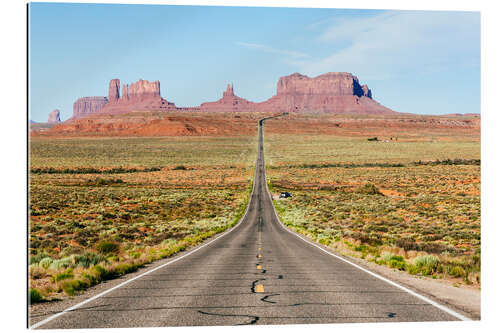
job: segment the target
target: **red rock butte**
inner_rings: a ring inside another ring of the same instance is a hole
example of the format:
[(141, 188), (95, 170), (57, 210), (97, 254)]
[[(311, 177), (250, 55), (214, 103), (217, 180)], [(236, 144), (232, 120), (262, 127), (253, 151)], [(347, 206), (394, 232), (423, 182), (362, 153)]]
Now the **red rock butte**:
[(313, 78), (297, 73), (282, 77), (278, 81), (276, 95), (263, 102), (255, 103), (235, 95), (233, 84), (228, 84), (226, 90), (218, 101), (202, 103), (199, 107), (177, 107), (172, 103), (161, 97), (159, 80), (152, 82), (140, 79), (139, 81), (121, 86), (121, 96), (120, 93), (120, 79), (112, 79), (109, 84), (108, 97), (89, 97), (81, 98), (75, 102), (73, 115), (72, 119), (84, 117), (93, 114), (108, 114), (125, 113), (136, 110), (167, 111), (232, 112), (318, 112), (372, 114), (397, 114), (397, 112), (381, 105), (373, 99), (371, 90), (365, 85), (360, 85), (358, 78), (350, 73), (340, 72), (330, 72)]
[(396, 112), (388, 108), (381, 105), (373, 100), (371, 91), (367, 85), (360, 85), (357, 77), (349, 73), (339, 72), (331, 72), (313, 78), (297, 73), (280, 78), (277, 85), (277, 94), (266, 101), (258, 104), (260, 109), (273, 110), (286, 112), (297, 111), (305, 112), (318, 111), (338, 113), (381, 114), (395, 114)]
[(108, 98), (101, 96), (93, 96), (91, 97), (83, 97), (76, 100), (73, 105), (73, 117), (69, 120), (73, 119), (85, 117), (94, 114), (98, 112), (108, 103)]
[(112, 79), (109, 85), (108, 102), (103, 108), (98, 111), (101, 113), (117, 113), (128, 112), (134, 110), (176, 110), (175, 104), (167, 101), (161, 97), (160, 88), (160, 82), (156, 81), (152, 82), (140, 79), (136, 82), (128, 84), (124, 84), (122, 87), (122, 93), (120, 97), (120, 79)]
[(243, 98), (239, 97), (234, 94), (234, 89), (233, 85), (228, 84), (225, 92), (223, 92), (223, 97), (217, 101), (213, 102), (208, 102), (200, 104), (200, 110), (210, 112), (218, 111), (229, 112), (241, 112), (256, 111), (256, 103), (251, 102)]

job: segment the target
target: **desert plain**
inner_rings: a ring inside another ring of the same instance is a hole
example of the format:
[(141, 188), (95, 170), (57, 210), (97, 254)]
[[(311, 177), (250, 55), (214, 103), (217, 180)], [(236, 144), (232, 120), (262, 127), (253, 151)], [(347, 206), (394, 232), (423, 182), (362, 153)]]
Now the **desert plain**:
[[(235, 225), (243, 214), (250, 195), (257, 148), (257, 120), (277, 113), (208, 112), (154, 111), (140, 110), (117, 115), (95, 115), (65, 124), (30, 131), (30, 222), (30, 254), (29, 277), (32, 302), (60, 299), (77, 294), (102, 281), (122, 276), (158, 259), (169, 257)], [(389, 115), (335, 114), (324, 112), (288, 113), (267, 121), (264, 133), (268, 185), (279, 217), (285, 225), (342, 254), (402, 271), (412, 276), (433, 278), (458, 287), (479, 289), (481, 285), (480, 258), (480, 117), (476, 115), (427, 116), (404, 114)], [(282, 191), (293, 193), (290, 199), (278, 199)]]

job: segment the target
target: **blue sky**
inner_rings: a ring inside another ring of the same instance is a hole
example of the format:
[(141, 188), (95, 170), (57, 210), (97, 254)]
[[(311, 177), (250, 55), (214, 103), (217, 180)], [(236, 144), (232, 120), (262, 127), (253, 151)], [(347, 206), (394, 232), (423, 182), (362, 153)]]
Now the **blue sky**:
[(237, 95), (256, 102), (263, 101), (274, 95), (279, 77), (296, 72), (312, 76), (328, 72), (351, 72), (371, 88), (375, 100), (397, 111), (425, 114), (480, 113), (480, 12), (397, 11), (329, 9), (139, 5), (30, 3), (30, 120), (46, 121), (49, 112), (56, 108), (60, 109), (63, 121), (71, 116), (73, 101), (82, 96), (106, 96), (109, 80), (118, 77), (124, 84), (141, 79), (160, 80), (162, 96), (178, 106), (194, 106), (219, 99), (227, 83), (232, 82)]

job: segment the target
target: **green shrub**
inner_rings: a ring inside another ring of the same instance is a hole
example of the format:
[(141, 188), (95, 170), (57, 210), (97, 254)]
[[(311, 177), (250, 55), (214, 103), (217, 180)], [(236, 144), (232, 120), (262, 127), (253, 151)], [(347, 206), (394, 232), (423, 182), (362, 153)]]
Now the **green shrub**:
[(357, 190), (358, 193), (370, 195), (381, 195), (381, 193), (375, 185), (371, 183), (367, 183), (361, 187), (360, 186)]
[(439, 262), (439, 258), (435, 256), (431, 255), (422, 255), (424, 256), (419, 256), (414, 259), (413, 261), (417, 268), (421, 268), (426, 267), (430, 268), (434, 270), (438, 267)]
[(53, 260), (49, 257), (44, 257), (38, 264), (39, 266), (45, 269), (48, 269), (51, 265), (53, 262)]
[(466, 271), (460, 266), (453, 266), (448, 270), (448, 274), (453, 277), (466, 277)]
[(410, 274), (415, 275), (419, 273), (419, 270), (416, 265), (411, 264), (407, 264), (406, 267), (406, 271)]
[[(129, 251), (129, 256), (132, 258), (137, 259), (141, 257), (141, 252), (135, 251), (131, 251), (130, 253)], [(165, 249), (162, 250), (162, 251), (163, 252)]]
[(402, 256), (392, 255), (391, 257), (391, 261), (404, 262), (405, 262), (404, 257)]
[(106, 269), (99, 265), (94, 265), (96, 266), (93, 266), (91, 271), (95, 281), (97, 283), (107, 279), (108, 278), (110, 274)]
[(374, 261), (379, 264), (383, 264), (395, 269), (404, 270), (406, 269), (407, 264), (402, 256), (394, 255), (390, 253), (384, 253), (379, 261)]
[(78, 280), (73, 280), (69, 281), (65, 281), (61, 286), (62, 289), (66, 294), (70, 296), (74, 296), (76, 293), (76, 291), (83, 290), (89, 287), (90, 285), (91, 284), (86, 281)]
[(406, 266), (406, 264), (403, 258), (403, 261), (392, 259), (389, 263), (389, 267), (394, 268), (400, 270), (405, 270)]
[(179, 165), (175, 167), (174, 166), (173, 170), (187, 170), (187, 168), (183, 165)]
[(43, 252), (32, 256), (30, 256), (30, 264), (38, 263), (44, 258), (50, 256), (47, 253)]
[(76, 168), (68, 169), (70, 168), (60, 169), (49, 167), (47, 168), (30, 168), (30, 172), (36, 174), (111, 174), (126, 173), (145, 172), (160, 171), (161, 169), (160, 167), (140, 168), (130, 168), (116, 167), (109, 169), (85, 168)]
[(416, 257), (413, 261), (414, 265), (415, 265), (415, 269), (423, 275), (430, 275), (437, 272), (439, 269), (439, 265), (440, 261), (438, 260), (440, 259), (435, 256), (431, 255), (424, 255)]
[(381, 256), (382, 261), (387, 263), (391, 261), (392, 260), (402, 262), (404, 262), (404, 258), (402, 256), (398, 256), (391, 253), (386, 252)]
[(56, 274), (53, 278), (55, 282), (62, 281), (60, 280), (67, 279), (75, 277), (74, 276), (71, 269), (69, 269), (61, 273)]
[(120, 257), (116, 256), (117, 255), (113, 255), (107, 258), (107, 260), (111, 262), (116, 262), (120, 261)]
[(89, 286), (95, 285), (95, 284), (99, 283), (99, 280), (94, 276), (86, 272), (84, 272), (81, 274), (81, 278), (88, 281)]
[(78, 266), (88, 268), (91, 266), (93, 266), (106, 261), (106, 257), (103, 256), (93, 252), (85, 252), (84, 254), (75, 256), (74, 259), (75, 261), (75, 265)]
[(30, 302), (33, 303), (37, 303), (43, 301), (44, 298), (43, 297), (41, 293), (37, 289), (31, 288), (30, 289)]
[(55, 260), (51, 263), (49, 268), (55, 270), (74, 267), (74, 263), (73, 258), (71, 255), (70, 257), (66, 257), (61, 259)]
[(138, 266), (133, 264), (127, 263), (123, 263), (115, 266), (114, 269), (116, 275), (119, 276), (132, 272), (136, 271), (138, 268)]
[(99, 186), (104, 185), (120, 184), (125, 182), (123, 180), (119, 178), (115, 179), (106, 179), (98, 177), (94, 180), (89, 179), (88, 181), (89, 185), (94, 184)]
[(117, 253), (119, 252), (119, 245), (116, 243), (112, 241), (101, 241), (96, 247), (97, 252), (98, 252), (105, 255)]
[(353, 249), (358, 252), (363, 252), (367, 251), (367, 246), (365, 245), (360, 245), (358, 246), (357, 246)]
[(318, 242), (321, 244), (328, 246), (331, 242), (332, 241), (328, 238), (324, 237), (323, 238), (319, 238)]

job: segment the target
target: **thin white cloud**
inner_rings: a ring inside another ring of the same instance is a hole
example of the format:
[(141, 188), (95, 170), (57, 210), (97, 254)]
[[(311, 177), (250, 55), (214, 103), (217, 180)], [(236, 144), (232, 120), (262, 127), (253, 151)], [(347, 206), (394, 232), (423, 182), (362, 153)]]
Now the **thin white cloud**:
[(270, 53), (285, 55), (294, 58), (304, 58), (309, 56), (307, 54), (295, 51), (280, 49), (275, 48), (267, 45), (251, 43), (243, 42), (236, 42), (236, 44), (242, 46), (246, 48), (255, 50), (259, 50), (263, 52)]
[(303, 62), (299, 69), (303, 72), (310, 75), (315, 75), (330, 71), (347, 71), (362, 74), (364, 79), (380, 79), (392, 77), (405, 73), (419, 71), (421, 75), (438, 72), (447, 69), (479, 65), (479, 13), (461, 12), (401, 11), (399, 12), (386, 12), (375, 16), (364, 18), (351, 18), (337, 19), (318, 36), (317, 42), (327, 46), (331, 45), (333, 52), (329, 55), (318, 60)]

